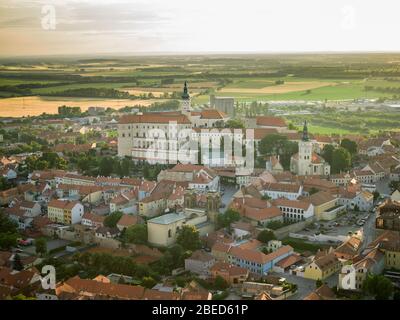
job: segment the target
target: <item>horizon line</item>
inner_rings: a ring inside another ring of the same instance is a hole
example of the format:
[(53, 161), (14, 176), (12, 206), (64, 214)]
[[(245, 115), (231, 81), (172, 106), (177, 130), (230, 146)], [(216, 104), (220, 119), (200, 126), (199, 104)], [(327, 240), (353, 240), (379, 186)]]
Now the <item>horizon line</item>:
[(100, 57), (104, 56), (109, 57), (134, 57), (157, 56), (177, 56), (188, 55), (192, 56), (231, 55), (306, 55), (318, 55), (329, 54), (333, 55), (346, 54), (350, 55), (355, 54), (400, 54), (400, 50), (330, 50), (328, 51), (176, 51), (149, 51), (127, 52), (109, 52), (87, 53), (65, 54), (60, 53), (50, 54), (36, 54), (28, 55), (24, 54), (10, 55), (2, 55), (0, 52), (0, 59), (31, 58), (40, 58), (81, 57)]

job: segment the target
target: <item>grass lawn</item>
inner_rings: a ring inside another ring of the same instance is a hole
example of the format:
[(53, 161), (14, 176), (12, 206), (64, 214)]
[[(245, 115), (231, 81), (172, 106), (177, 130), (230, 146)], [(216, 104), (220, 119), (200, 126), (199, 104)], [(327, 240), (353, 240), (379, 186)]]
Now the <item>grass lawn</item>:
[(287, 237), (282, 240), (282, 243), (286, 245), (291, 245), (289, 246), (293, 247), (294, 251), (301, 253), (305, 251), (309, 251), (313, 253), (315, 253), (320, 249), (324, 249), (329, 247), (330, 246), (311, 243), (309, 243), (301, 239), (299, 239)]

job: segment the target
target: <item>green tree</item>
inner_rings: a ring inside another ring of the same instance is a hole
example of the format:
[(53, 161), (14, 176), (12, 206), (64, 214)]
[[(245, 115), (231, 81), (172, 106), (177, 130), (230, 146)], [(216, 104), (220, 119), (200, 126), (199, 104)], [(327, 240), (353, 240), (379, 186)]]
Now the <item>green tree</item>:
[(283, 135), (277, 134), (269, 134), (262, 139), (259, 144), (258, 149), (259, 154), (263, 157), (267, 155), (279, 155), (282, 166), (286, 169), (288, 169), (290, 165), (290, 159), (292, 155), (298, 152), (298, 144), (293, 142), (289, 141), (287, 137)]
[(357, 144), (356, 142), (346, 138), (342, 140), (340, 146), (348, 150), (349, 151), (351, 155), (353, 155), (357, 154)]
[(322, 280), (318, 279), (316, 281), (316, 287), (317, 289), (321, 287), (323, 284)]
[(147, 231), (147, 226), (144, 224), (138, 224), (130, 226), (125, 230), (124, 235), (124, 237), (127, 242), (137, 244), (146, 244), (148, 236)]
[(17, 224), (12, 221), (1, 211), (0, 212), (0, 248), (3, 249), (8, 249), (14, 246), (16, 246), (17, 242), (17, 238), (19, 237), (19, 234), (17, 230)]
[(380, 193), (378, 191), (374, 191), (373, 194), (373, 200), (374, 202), (378, 200), (380, 196)]
[(333, 145), (329, 144), (328, 144), (326, 145), (325, 145), (322, 151), (322, 156), (331, 166), (332, 164), (333, 153), (335, 149)]
[(272, 231), (268, 230), (263, 230), (258, 234), (257, 239), (258, 240), (264, 243), (267, 243), (272, 240), (275, 240), (276, 238), (275, 234)]
[(13, 264), (13, 268), (18, 271), (19, 271), (23, 270), (23, 266), (20, 255), (19, 254), (15, 254)]
[(364, 281), (362, 286), (363, 290), (366, 294), (372, 295), (377, 300), (386, 300), (390, 299), (394, 291), (394, 287), (391, 281), (387, 278), (382, 275), (376, 275), (368, 274), (366, 279)]
[(183, 247), (184, 249), (193, 251), (199, 249), (201, 246), (200, 238), (199, 237), (199, 233), (194, 226), (184, 225), (181, 229), (178, 234), (177, 241), (177, 243)]
[(104, 226), (112, 228), (116, 227), (117, 223), (121, 218), (123, 214), (123, 213), (119, 211), (115, 211), (107, 216), (104, 220)]
[(351, 166), (351, 156), (348, 150), (345, 149), (341, 147), (335, 149), (332, 155), (332, 161), (331, 165), (332, 169), (332, 173), (338, 173), (342, 171), (344, 171), (350, 168)]
[(146, 288), (150, 289), (154, 287), (157, 283), (157, 281), (156, 281), (150, 276), (146, 276), (142, 278), (142, 280), (141, 285)]
[(35, 250), (37, 254), (44, 255), (47, 253), (47, 242), (45, 238), (39, 238), (35, 240)]
[(214, 282), (214, 288), (217, 290), (221, 290), (221, 291), (226, 289), (230, 286), (229, 285), (225, 279), (218, 275), (215, 279)]
[(217, 223), (219, 228), (223, 228), (230, 227), (231, 223), (240, 220), (240, 213), (232, 209), (227, 209), (223, 214), (219, 214), (217, 217)]
[(231, 128), (236, 129), (234, 128), (240, 129), (244, 129), (245, 127), (244, 122), (239, 119), (229, 119), (225, 124), (225, 128)]
[(103, 176), (108, 176), (113, 172), (114, 164), (114, 160), (109, 157), (102, 157), (99, 164), (99, 174)]

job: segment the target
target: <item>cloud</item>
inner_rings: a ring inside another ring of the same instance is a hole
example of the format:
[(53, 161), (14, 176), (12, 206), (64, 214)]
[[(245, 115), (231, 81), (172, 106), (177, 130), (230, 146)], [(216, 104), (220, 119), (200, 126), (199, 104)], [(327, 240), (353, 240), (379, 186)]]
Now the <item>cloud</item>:
[[(374, 0), (338, 0), (330, 2), (317, 0), (283, 0), (277, 1), (265, 0), (110, 0), (3, 0), (0, 4), (0, 38), (2, 45), (2, 54), (42, 54), (73, 53), (159, 51), (303, 51), (354, 50), (400, 50), (400, 43), (395, 41), (400, 25), (400, 21), (397, 17), (400, 7), (400, 2), (396, 0), (381, 0), (378, 6)], [(56, 30), (43, 30), (41, 24), (42, 15), (41, 8), (45, 5), (53, 5), (56, 10)]]

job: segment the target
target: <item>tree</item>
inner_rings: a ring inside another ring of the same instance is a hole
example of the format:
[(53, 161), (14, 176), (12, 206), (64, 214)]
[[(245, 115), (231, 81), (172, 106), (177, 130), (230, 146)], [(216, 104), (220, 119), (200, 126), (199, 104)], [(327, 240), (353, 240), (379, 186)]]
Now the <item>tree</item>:
[(146, 288), (150, 289), (154, 287), (157, 283), (157, 281), (156, 281), (150, 276), (146, 276), (142, 278), (142, 280), (141, 285)]
[(15, 254), (14, 259), (13, 266), (14, 270), (20, 271), (23, 270), (23, 266), (20, 255), (19, 254)]
[(227, 209), (224, 214), (219, 214), (217, 217), (217, 223), (219, 228), (223, 228), (230, 227), (231, 223), (240, 220), (240, 213), (232, 209)]
[(335, 149), (332, 155), (332, 161), (331, 165), (332, 169), (332, 173), (338, 173), (342, 171), (344, 171), (350, 168), (351, 164), (351, 156), (349, 152), (345, 149), (341, 147)]
[(332, 161), (333, 153), (335, 149), (333, 145), (329, 144), (328, 144), (326, 145), (325, 145), (322, 151), (322, 157), (331, 165), (332, 165)]
[(123, 213), (119, 211), (115, 211), (109, 215), (104, 219), (104, 226), (111, 228), (117, 227), (116, 226), (118, 222), (121, 218), (123, 214)]
[(374, 191), (373, 194), (373, 200), (374, 202), (378, 200), (380, 196), (380, 193), (378, 191)]
[(323, 284), (322, 280), (318, 279), (316, 281), (316, 287), (317, 289), (321, 287)]
[(258, 240), (264, 243), (268, 243), (269, 241), (274, 240), (276, 239), (275, 235), (272, 231), (268, 230), (263, 230), (258, 234), (257, 239)]
[(0, 248), (3, 249), (8, 249), (16, 245), (19, 235), (17, 229), (17, 224), (12, 221), (1, 211), (0, 214)]
[(221, 290), (221, 291), (226, 289), (230, 286), (229, 285), (225, 279), (218, 275), (217, 275), (214, 281), (214, 288), (217, 290)]
[(37, 254), (43, 255), (47, 253), (47, 242), (45, 238), (39, 238), (35, 240), (35, 249)]
[(244, 123), (239, 119), (229, 119), (225, 124), (225, 128), (231, 128), (244, 129), (245, 127)]
[(182, 246), (185, 250), (189, 250), (193, 251), (199, 249), (201, 246), (200, 238), (199, 237), (199, 233), (194, 226), (184, 225), (180, 231), (178, 232), (177, 243)]
[(366, 279), (364, 280), (363, 285), (363, 291), (367, 294), (372, 295), (377, 300), (388, 300), (392, 295), (394, 291), (394, 287), (391, 281), (387, 278), (382, 275), (374, 275), (368, 274)]
[(262, 139), (259, 144), (258, 149), (260, 156), (271, 155), (279, 155), (282, 166), (286, 169), (288, 169), (290, 165), (290, 159), (292, 155), (298, 152), (298, 144), (293, 142), (289, 141), (287, 137), (283, 135), (277, 134), (269, 134)]
[(316, 189), (318, 188), (312, 187), (309, 191), (309, 195), (312, 195), (320, 191), (321, 190)]
[(349, 139), (346, 138), (342, 140), (340, 145), (344, 148), (349, 151), (352, 156), (356, 154), (357, 154), (357, 143)]
[(103, 176), (109, 176), (113, 171), (114, 165), (114, 161), (109, 157), (102, 157), (99, 164), (99, 174)]
[(139, 244), (146, 244), (148, 236), (147, 231), (147, 226), (144, 224), (138, 224), (130, 226), (125, 230), (124, 236), (125, 240), (130, 243)]

